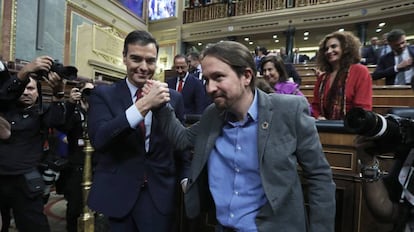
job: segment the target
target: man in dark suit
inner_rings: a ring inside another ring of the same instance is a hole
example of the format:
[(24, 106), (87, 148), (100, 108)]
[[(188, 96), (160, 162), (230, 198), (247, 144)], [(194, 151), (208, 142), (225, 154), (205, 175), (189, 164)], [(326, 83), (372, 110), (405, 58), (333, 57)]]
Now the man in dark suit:
[(174, 91), (170, 91), (165, 83), (161, 83), (160, 85), (141, 97), (142, 88), (147, 80), (152, 78), (155, 72), (159, 46), (152, 35), (144, 31), (133, 31), (127, 35), (124, 42), (123, 61), (127, 69), (127, 78), (110, 85), (96, 87), (89, 98), (88, 125), (88, 132), (97, 157), (97, 164), (94, 174), (92, 187), (89, 195), (88, 204), (91, 209), (108, 217), (111, 231), (120, 232), (137, 232), (170, 231), (173, 227), (176, 202), (176, 187), (179, 181), (183, 181), (187, 175), (189, 160), (184, 155), (176, 158), (183, 163), (181, 171), (177, 170), (173, 149), (160, 128), (158, 120), (152, 117), (150, 101), (161, 102), (171, 99), (171, 104), (177, 111), (177, 116), (182, 117), (183, 105), (181, 95)]
[(392, 50), (392, 51), (388, 53), (381, 57), (377, 65), (376, 69), (372, 75), (372, 78), (375, 80), (385, 78), (385, 85), (406, 85), (411, 84), (411, 79), (414, 73), (413, 63), (414, 53), (414, 46), (407, 46), (406, 38), (404, 30), (398, 29), (394, 29), (387, 34), (387, 39), (388, 43)]
[[(207, 108), (197, 123), (188, 128), (181, 125), (174, 117), (174, 113), (168, 105), (157, 110), (156, 115), (169, 139), (180, 149), (194, 148), (194, 157), (191, 164), (191, 172), (184, 197), (187, 215), (192, 218), (214, 207), (218, 224), (215, 231), (252, 231), (265, 232), (274, 231), (281, 227), (283, 231), (296, 232), (334, 232), (335, 212), (335, 185), (332, 178), (332, 172), (324, 154), (319, 139), (314, 120), (308, 113), (308, 104), (305, 98), (287, 94), (267, 94), (255, 88), (256, 66), (248, 48), (238, 42), (225, 41), (210, 46), (204, 50), (201, 61), (204, 75), (207, 80), (207, 92), (213, 99), (214, 103)], [(301, 179), (297, 169), (298, 163), (301, 167), (302, 176), (307, 184), (308, 191), (303, 192)], [(304, 194), (309, 203), (305, 208)]]
[(367, 65), (369, 64), (376, 65), (379, 57), (378, 58), (379, 52), (379, 47), (377, 43), (378, 39), (378, 37), (372, 37), (370, 41), (370, 45), (363, 48), (362, 50), (362, 54), (361, 63)]
[(178, 54), (174, 58), (174, 65), (173, 67), (176, 71), (178, 77), (167, 79), (168, 88), (176, 90), (182, 94), (184, 100), (185, 114), (201, 114), (204, 110), (207, 103), (207, 99), (203, 84), (201, 80), (200, 80), (192, 74), (189, 73), (188, 61), (186, 56)]

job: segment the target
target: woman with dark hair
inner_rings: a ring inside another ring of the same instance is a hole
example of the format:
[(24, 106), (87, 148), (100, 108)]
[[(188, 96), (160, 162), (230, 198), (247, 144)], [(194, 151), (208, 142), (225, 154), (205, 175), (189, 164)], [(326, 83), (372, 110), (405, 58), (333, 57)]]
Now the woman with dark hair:
[(281, 57), (272, 55), (268, 55), (262, 59), (261, 68), (263, 72), (263, 76), (275, 90), (276, 93), (285, 94), (290, 94), (299, 95), (303, 96), (303, 93), (299, 89), (299, 85), (294, 82), (289, 80), (289, 77), (286, 70), (285, 65)]
[(343, 31), (337, 31), (327, 35), (320, 43), (317, 58), (317, 64), (318, 68), (321, 72), (317, 79), (314, 90), (314, 96), (312, 104), (313, 115), (316, 119), (323, 120), (341, 120), (351, 108), (358, 107), (368, 110), (372, 110), (372, 82), (370, 74), (366, 66), (359, 64), (360, 60), (360, 50), (361, 44), (358, 38), (354, 36), (351, 32)]

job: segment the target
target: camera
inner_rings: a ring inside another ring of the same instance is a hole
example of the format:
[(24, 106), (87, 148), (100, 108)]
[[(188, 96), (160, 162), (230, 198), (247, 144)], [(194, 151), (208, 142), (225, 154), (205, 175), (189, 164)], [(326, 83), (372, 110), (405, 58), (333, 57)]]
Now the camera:
[(414, 145), (414, 120), (409, 118), (401, 117), (394, 114), (388, 114), (384, 116), (370, 111), (367, 111), (361, 108), (352, 108), (346, 115), (344, 121), (344, 125), (347, 130), (353, 133), (368, 137), (371, 137), (376, 140), (378, 145), (385, 145), (392, 148), (398, 145)]
[(62, 78), (68, 80), (74, 80), (77, 78), (77, 74), (78, 70), (76, 67), (72, 66), (65, 66), (57, 60), (53, 60), (52, 63), (51, 67), (49, 71), (41, 70), (37, 71), (36, 74), (40, 80), (43, 77), (48, 77), (48, 73), (51, 71), (55, 72)]

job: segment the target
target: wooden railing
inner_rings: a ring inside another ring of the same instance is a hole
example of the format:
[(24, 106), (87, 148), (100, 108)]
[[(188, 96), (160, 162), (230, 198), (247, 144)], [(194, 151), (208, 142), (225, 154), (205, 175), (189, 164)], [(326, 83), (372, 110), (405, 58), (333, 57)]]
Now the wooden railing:
[(213, 3), (207, 4), (203, 6), (191, 6), (185, 9), (183, 13), (183, 24), (190, 23), (199, 22), (234, 16), (238, 16), (258, 13), (279, 10), (287, 8), (300, 7), (343, 1), (344, 0), (239, 0), (237, 1), (232, 1), (229, 3)]

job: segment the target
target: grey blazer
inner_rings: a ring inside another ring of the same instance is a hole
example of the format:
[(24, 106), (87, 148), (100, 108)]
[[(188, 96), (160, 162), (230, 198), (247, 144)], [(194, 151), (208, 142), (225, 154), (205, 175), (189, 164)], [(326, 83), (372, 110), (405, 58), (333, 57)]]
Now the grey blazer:
[[(335, 217), (335, 185), (333, 181), (331, 169), (322, 150), (314, 119), (308, 114), (308, 103), (304, 97), (292, 95), (270, 94), (257, 90), (259, 110), (258, 133), (257, 143), (259, 147), (257, 151), (263, 188), (268, 201), (260, 210), (256, 218), (256, 224), (260, 232), (284, 231), (289, 232), (333, 232)], [(214, 206), (208, 186), (207, 171), (207, 164), (208, 158), (215, 144), (216, 138), (220, 135), (224, 121), (224, 112), (220, 112), (213, 103), (204, 112), (199, 122), (188, 128), (183, 127), (179, 121), (174, 119), (174, 114), (171, 108), (165, 107), (159, 110), (156, 116), (160, 118), (163, 129), (169, 138), (179, 149), (194, 148), (194, 156), (191, 167), (189, 180), (185, 197), (185, 204), (187, 215), (191, 218), (196, 216), (202, 211)], [(301, 181), (297, 171), (297, 164), (300, 165), (306, 188), (309, 210), (309, 214), (307, 214), (305, 207)]]

